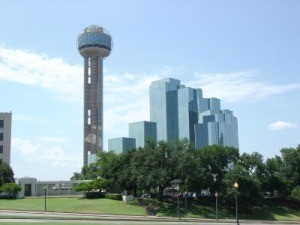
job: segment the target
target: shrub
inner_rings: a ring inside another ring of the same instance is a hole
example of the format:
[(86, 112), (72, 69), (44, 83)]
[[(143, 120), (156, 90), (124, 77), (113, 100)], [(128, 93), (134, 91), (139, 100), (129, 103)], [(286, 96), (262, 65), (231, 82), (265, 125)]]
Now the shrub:
[(106, 193), (105, 198), (109, 199), (122, 201), (122, 195), (120, 194), (107, 194)]
[(9, 197), (12, 198), (16, 198), (17, 196), (17, 194), (20, 190), (21, 192), (21, 186), (15, 183), (6, 183), (2, 185), (0, 189), (2, 191), (8, 193)]
[(300, 201), (300, 186), (296, 186), (292, 191), (291, 197), (295, 200)]
[(104, 198), (105, 198), (105, 193), (103, 192), (88, 192), (85, 194), (85, 198), (89, 199)]
[(107, 184), (107, 182), (106, 180), (102, 178), (97, 178), (99, 179), (91, 180), (93, 181), (82, 182), (78, 185), (75, 188), (75, 189), (77, 192), (82, 191), (89, 192), (93, 191), (94, 193), (96, 190), (100, 190), (106, 188)]

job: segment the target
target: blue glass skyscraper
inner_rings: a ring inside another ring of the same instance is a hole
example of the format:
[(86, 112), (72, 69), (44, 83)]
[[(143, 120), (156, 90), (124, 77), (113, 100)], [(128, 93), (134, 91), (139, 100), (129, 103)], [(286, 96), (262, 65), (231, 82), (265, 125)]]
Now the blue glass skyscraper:
[(216, 144), (238, 148), (238, 130), (237, 119), (233, 115), (232, 111), (226, 110), (221, 110), (221, 101), (217, 98), (203, 98), (203, 94), (201, 89), (195, 89), (181, 85), (180, 81), (172, 78), (159, 80), (151, 83), (150, 90), (150, 121), (156, 122), (157, 126), (157, 140), (171, 141), (186, 138), (195, 143), (195, 147), (199, 149), (205, 146)]
[(155, 122), (143, 121), (141, 121), (139, 122), (130, 123), (129, 126), (129, 136), (130, 138), (134, 138), (136, 141), (136, 148), (141, 147), (145, 147), (147, 141), (152, 141), (150, 140), (156, 141), (157, 139), (157, 129), (156, 124)]
[(128, 150), (136, 148), (135, 140), (134, 138), (122, 137), (118, 137), (120, 138), (116, 138), (110, 139), (108, 141), (108, 149), (109, 151), (113, 151), (118, 153), (122, 153), (128, 151)]
[(129, 137), (136, 141), (136, 147), (144, 147), (148, 137), (158, 141), (163, 140), (169, 142), (179, 140), (186, 138), (195, 144), (196, 149), (200, 149), (205, 146), (217, 144), (217, 145), (228, 146), (238, 148), (238, 127), (237, 118), (233, 116), (233, 112), (229, 110), (221, 110), (221, 100), (217, 98), (203, 98), (203, 94), (201, 89), (197, 89), (186, 87), (178, 80), (171, 78), (164, 79), (152, 82), (150, 86), (150, 122), (142, 121), (129, 124)]
[(195, 141), (194, 125), (198, 122), (198, 118), (199, 108), (200, 108), (199, 103), (202, 98), (202, 90), (200, 89), (195, 89), (187, 87), (183, 87), (179, 89), (178, 88), (177, 94), (178, 92), (178, 104), (177, 102), (178, 110), (178, 138), (181, 139), (186, 138), (193, 142)]
[(215, 144), (224, 146), (228, 146), (238, 148), (238, 127), (237, 118), (233, 116), (232, 111), (228, 110), (218, 110), (220, 111), (213, 110), (209, 110), (199, 114), (199, 123), (195, 125), (195, 137), (196, 141), (195, 146), (197, 149), (201, 149), (202, 147)]
[(150, 86), (150, 121), (157, 123), (157, 140), (173, 141), (178, 139), (178, 105), (177, 107), (178, 101), (177, 91), (181, 86), (180, 81), (172, 78), (164, 79), (152, 82)]

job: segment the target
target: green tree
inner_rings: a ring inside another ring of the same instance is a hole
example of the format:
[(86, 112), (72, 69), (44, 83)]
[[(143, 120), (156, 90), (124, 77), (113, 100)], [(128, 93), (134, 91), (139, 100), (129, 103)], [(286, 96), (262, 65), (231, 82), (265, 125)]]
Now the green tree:
[(2, 191), (8, 193), (11, 198), (16, 198), (17, 193), (21, 191), (21, 186), (15, 183), (6, 183), (2, 185), (0, 189)]
[(12, 168), (6, 163), (2, 161), (0, 163), (0, 186), (1, 186), (5, 183), (14, 183), (14, 174)]
[(170, 181), (174, 179), (176, 174), (174, 160), (174, 144), (163, 141), (159, 141), (156, 145), (146, 145), (145, 148), (139, 148), (133, 158), (132, 165), (133, 174), (136, 179), (137, 186), (142, 190), (149, 192), (154, 189), (158, 189), (158, 193), (160, 200), (162, 196), (165, 187), (170, 185)]
[(161, 175), (160, 173), (163, 167), (159, 168), (158, 164), (160, 164), (161, 160), (159, 154), (157, 150), (157, 144), (154, 149), (153, 147), (155, 146), (145, 146), (145, 148), (139, 148), (133, 160), (133, 172), (137, 179), (137, 184), (140, 189), (145, 191), (149, 193), (151, 189), (160, 186), (161, 186), (165, 183), (157, 184), (159, 179), (160, 179)]
[(249, 173), (250, 175), (254, 175), (258, 177), (258, 178), (262, 178), (264, 173), (265, 173), (265, 165), (263, 160), (263, 156), (259, 153), (258, 152), (254, 152), (250, 154), (246, 153), (244, 153), (240, 156), (239, 160), (239, 164), (243, 166)]
[(89, 192), (93, 190), (93, 186), (91, 182), (87, 181), (88, 182), (82, 182), (75, 187), (75, 189), (77, 192), (82, 191)]
[[(145, 164), (147, 157), (147, 151), (144, 150), (144, 148), (138, 148), (135, 152), (132, 157), (131, 164), (131, 168), (132, 176), (135, 180), (136, 185), (139, 190), (139, 192), (145, 192), (150, 193), (150, 191), (152, 187), (150, 183), (148, 182), (147, 181), (147, 173), (149, 165)], [(145, 148), (147, 149), (150, 147), (148, 146)]]
[(119, 174), (121, 169), (122, 169), (120, 162), (120, 155), (112, 151), (108, 151), (110, 152), (99, 152), (97, 156), (97, 160), (96, 164), (99, 169), (99, 176), (107, 180), (107, 187), (110, 192), (118, 192), (122, 191), (122, 189), (120, 185), (119, 186), (120, 182), (118, 174)]
[(267, 159), (265, 163), (265, 171), (263, 177), (261, 181), (262, 189), (265, 192), (269, 192), (276, 197), (280, 195), (286, 195), (287, 191), (287, 183), (286, 178), (283, 171), (283, 162), (281, 158), (282, 157), (276, 156), (273, 158)]
[(300, 186), (296, 186), (292, 191), (291, 197), (295, 200), (300, 201)]
[(273, 158), (267, 160), (265, 164), (265, 171), (264, 176), (262, 182), (262, 190), (271, 192), (277, 197), (289, 197), (296, 186), (300, 186), (300, 144), (295, 148), (285, 148), (281, 149), (281, 156), (276, 156)]
[(119, 169), (117, 174), (118, 180), (118, 185), (122, 187), (129, 195), (133, 194), (135, 197), (137, 194), (137, 179), (133, 171), (133, 166), (132, 168), (134, 156), (136, 153), (136, 149), (132, 149), (125, 152), (119, 155)]
[(294, 187), (299, 186), (300, 186), (300, 145), (298, 145), (297, 148), (285, 148), (281, 149), (282, 159), (283, 164), (282, 171), (284, 174), (288, 188), (288, 194), (290, 194)]
[(92, 163), (87, 166), (82, 167), (81, 173), (75, 172), (74, 173), (72, 177), (69, 179), (74, 180), (88, 180), (97, 179), (95, 178), (99, 177), (99, 172), (100, 168), (99, 168), (97, 163)]
[(90, 192), (93, 191), (101, 191), (101, 189), (105, 189), (107, 186), (107, 182), (106, 180), (102, 178), (97, 178), (99, 179), (91, 180), (93, 181), (82, 182), (78, 185), (75, 188), (75, 189), (77, 192), (82, 191)]
[(229, 204), (233, 205), (235, 197), (235, 190), (233, 185), (236, 181), (239, 185), (238, 191), (239, 195), (239, 201), (244, 203), (240, 207), (246, 207), (260, 204), (262, 199), (262, 195), (260, 189), (260, 183), (257, 177), (249, 174), (249, 170), (241, 165), (237, 163), (233, 168), (226, 173), (224, 177), (221, 193), (222, 198), (226, 200)]
[(218, 145), (213, 145), (211, 146), (207, 146), (201, 149), (198, 154), (199, 154), (200, 160), (199, 165), (202, 165), (201, 174), (202, 172), (202, 189), (206, 189), (210, 188), (211, 192), (213, 192), (221, 190), (224, 177), (228, 171), (237, 161), (239, 157), (239, 153), (237, 149), (230, 147), (226, 147)]
[(195, 192), (200, 189), (202, 185), (201, 184), (204, 179), (203, 178), (203, 166), (201, 163), (199, 151), (196, 151), (193, 147), (187, 146), (180, 148), (181, 147), (181, 143), (179, 143), (178, 146), (179, 147), (176, 153), (174, 161), (174, 165), (178, 165), (174, 168), (175, 173), (175, 177), (179, 178), (182, 181), (180, 185), (180, 189), (183, 191), (191, 191)]
[(71, 176), (70, 180), (84, 180), (84, 175), (83, 177), (82, 173), (74, 172), (72, 178)]

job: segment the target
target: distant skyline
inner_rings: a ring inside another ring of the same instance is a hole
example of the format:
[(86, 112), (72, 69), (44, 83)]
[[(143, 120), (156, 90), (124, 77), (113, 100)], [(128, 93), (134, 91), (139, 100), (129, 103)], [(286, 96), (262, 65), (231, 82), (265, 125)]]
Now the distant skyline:
[(107, 139), (122, 136), (128, 136), (128, 123), (149, 119), (149, 87), (151, 82), (163, 78), (171, 77), (181, 80), (187, 87), (202, 88), (205, 98), (216, 97), (222, 100), (222, 109), (230, 109), (238, 119), (240, 153), (260, 152), (266, 159), (280, 154), (280, 149), (284, 147), (296, 147), (300, 142), (300, 94), (300, 13), (300, 2), (296, 0), (252, 1), (186, 1), (182, 0), (148, 1), (142, 0), (110, 1), (82, 0), (72, 1), (62, 0), (34, 1), (0, 0), (0, 112), (12, 111), (12, 140), (11, 165), (17, 178), (25, 176), (35, 177), (39, 180), (65, 180), (81, 170), (82, 163), (83, 111), (83, 61), (76, 48), (77, 35), (87, 26), (95, 24), (106, 28), (113, 38), (113, 48), (111, 54), (104, 62), (104, 149), (107, 150)]

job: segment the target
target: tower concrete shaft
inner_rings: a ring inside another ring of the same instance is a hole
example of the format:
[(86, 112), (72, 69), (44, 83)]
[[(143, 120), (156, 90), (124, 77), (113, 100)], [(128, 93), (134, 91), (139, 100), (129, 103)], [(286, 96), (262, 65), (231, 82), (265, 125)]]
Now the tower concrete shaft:
[(98, 151), (103, 149), (103, 58), (100, 56), (96, 56), (92, 58), (88, 57), (84, 57), (84, 157), (84, 165), (88, 165), (88, 154), (97, 154)]
[(83, 32), (79, 35), (77, 39), (78, 51), (84, 59), (84, 139), (83, 159), (84, 167), (95, 161), (97, 152), (102, 151), (103, 149), (103, 60), (110, 54), (112, 47), (112, 40), (110, 35), (101, 26), (91, 25), (93, 26), (86, 27)]

